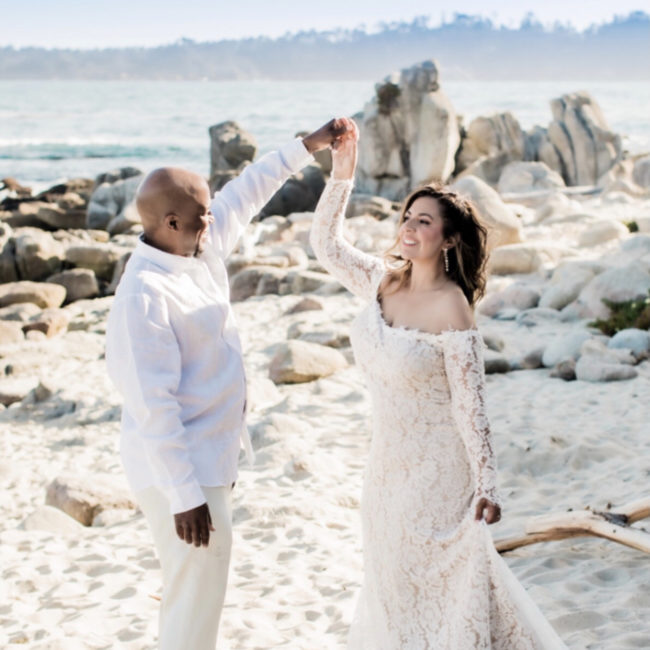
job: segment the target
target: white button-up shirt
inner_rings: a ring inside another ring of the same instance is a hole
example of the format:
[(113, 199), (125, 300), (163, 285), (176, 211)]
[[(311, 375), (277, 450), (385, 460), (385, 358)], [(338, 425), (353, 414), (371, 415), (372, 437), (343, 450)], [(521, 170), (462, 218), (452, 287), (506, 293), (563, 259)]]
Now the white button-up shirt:
[(184, 512), (206, 502), (200, 487), (231, 485), (236, 479), (241, 438), (250, 447), (245, 425), (246, 386), (240, 342), (229, 298), (229, 285), (224, 261), (236, 244), (245, 227), (287, 178), (312, 160), (300, 139), (296, 139), (277, 152), (267, 154), (215, 194), (210, 207), (215, 221), (210, 227), (204, 251), (198, 258), (170, 254), (139, 241), (128, 263), (118, 287), (108, 321), (106, 345), (106, 361), (109, 375), (123, 397), (121, 454), (127, 478), (134, 492), (156, 485), (166, 494), (172, 513)]

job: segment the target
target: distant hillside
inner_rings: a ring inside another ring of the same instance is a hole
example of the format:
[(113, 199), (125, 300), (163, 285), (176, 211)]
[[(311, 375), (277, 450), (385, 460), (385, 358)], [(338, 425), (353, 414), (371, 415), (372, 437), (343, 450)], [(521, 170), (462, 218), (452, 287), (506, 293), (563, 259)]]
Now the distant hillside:
[(0, 79), (87, 79), (218, 80), (241, 79), (326, 80), (378, 79), (386, 74), (424, 59), (436, 58), (446, 79), (521, 80), (649, 80), (650, 14), (635, 12), (581, 32), (561, 24), (547, 30), (530, 15), (517, 29), (496, 26), (489, 19), (457, 14), (452, 22), (431, 28), (423, 18), (407, 23), (385, 24), (379, 32), (368, 33), (360, 30), (309, 31), (272, 39), (263, 37), (200, 43), (185, 39), (162, 47), (89, 50), (49, 50), (38, 48), (0, 48)]

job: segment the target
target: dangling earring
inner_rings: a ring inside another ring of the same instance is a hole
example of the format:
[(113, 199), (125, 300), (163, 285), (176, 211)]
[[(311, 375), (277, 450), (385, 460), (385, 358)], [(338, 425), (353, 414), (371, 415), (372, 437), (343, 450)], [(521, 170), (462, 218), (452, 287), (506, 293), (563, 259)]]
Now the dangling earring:
[(444, 264), (444, 268), (446, 273), (449, 273), (449, 266), (448, 249), (444, 248), (443, 250)]

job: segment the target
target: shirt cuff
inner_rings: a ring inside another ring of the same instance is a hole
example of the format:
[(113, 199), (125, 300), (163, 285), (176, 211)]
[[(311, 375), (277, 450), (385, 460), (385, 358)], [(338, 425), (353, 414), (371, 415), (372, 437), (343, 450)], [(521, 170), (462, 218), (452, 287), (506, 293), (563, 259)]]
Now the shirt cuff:
[(181, 485), (165, 489), (170, 505), (170, 510), (172, 515), (185, 512), (206, 503), (206, 498), (198, 482), (192, 481)]
[(309, 153), (304, 145), (302, 138), (298, 137), (285, 145), (278, 151), (286, 165), (290, 168), (292, 173), (295, 173), (299, 171), (307, 165), (314, 161), (313, 155)]

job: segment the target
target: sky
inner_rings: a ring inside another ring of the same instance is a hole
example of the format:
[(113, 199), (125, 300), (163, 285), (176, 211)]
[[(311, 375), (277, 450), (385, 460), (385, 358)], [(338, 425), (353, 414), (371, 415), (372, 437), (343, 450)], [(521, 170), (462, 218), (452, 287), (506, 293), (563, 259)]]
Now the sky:
[(15, 0), (1, 3), (3, 28), (0, 34), (0, 46), (64, 48), (151, 46), (170, 43), (182, 38), (204, 41), (260, 36), (277, 37), (287, 33), (314, 29), (320, 31), (341, 27), (375, 29), (380, 22), (409, 21), (418, 16), (428, 16), (431, 27), (453, 19), (454, 12), (485, 16), (500, 25), (516, 27), (528, 12), (532, 12), (543, 24), (551, 26), (555, 21), (569, 23), (581, 30), (591, 25), (609, 21), (616, 15), (626, 15), (633, 11), (650, 11), (650, 0), (544, 0), (540, 2), (501, 0), (398, 0), (228, 0), (32, 0)]

